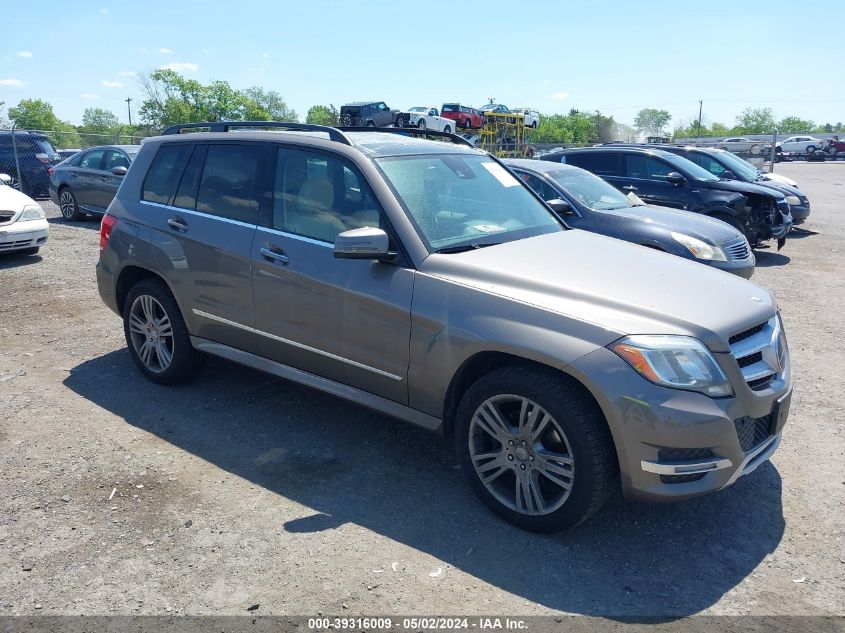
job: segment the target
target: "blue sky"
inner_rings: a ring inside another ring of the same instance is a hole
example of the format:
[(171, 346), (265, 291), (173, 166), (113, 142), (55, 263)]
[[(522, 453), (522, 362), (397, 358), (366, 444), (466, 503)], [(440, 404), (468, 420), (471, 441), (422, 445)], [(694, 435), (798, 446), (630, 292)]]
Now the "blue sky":
[(0, 100), (11, 106), (23, 98), (42, 98), (52, 103), (58, 116), (78, 124), (85, 107), (104, 107), (126, 119), (126, 97), (133, 97), (133, 113), (143, 101), (136, 75), (166, 65), (199, 80), (221, 79), (240, 89), (256, 85), (279, 91), (302, 117), (311, 105), (380, 98), (395, 108), (459, 101), (478, 106), (491, 97), (511, 107), (531, 106), (548, 113), (598, 109), (630, 124), (640, 107), (662, 107), (673, 113), (672, 125), (697, 116), (699, 99), (704, 99), (704, 119), (731, 124), (743, 107), (771, 107), (779, 118), (791, 114), (823, 123), (845, 121), (845, 82), (841, 77), (845, 46), (845, 2), (834, 0), (798, 2), (775, 0), (609, 2), (570, 0), (546, 1), (342, 1), (268, 2), (245, 0), (216, 9), (213, 2), (146, 1), (41, 1), (17, 4), (4, 14), (0, 42)]

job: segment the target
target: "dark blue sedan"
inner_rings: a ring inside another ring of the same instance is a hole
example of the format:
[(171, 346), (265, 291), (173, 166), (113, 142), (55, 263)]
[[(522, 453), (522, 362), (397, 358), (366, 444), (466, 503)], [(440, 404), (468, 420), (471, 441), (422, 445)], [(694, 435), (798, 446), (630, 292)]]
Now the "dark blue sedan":
[(735, 228), (720, 220), (681, 210), (645, 205), (634, 196), (625, 196), (617, 189), (588, 171), (570, 165), (530, 159), (504, 159), (506, 165), (550, 205), (569, 226), (624, 240), (693, 260), (748, 278), (752, 276), (755, 265), (755, 258), (745, 237)]

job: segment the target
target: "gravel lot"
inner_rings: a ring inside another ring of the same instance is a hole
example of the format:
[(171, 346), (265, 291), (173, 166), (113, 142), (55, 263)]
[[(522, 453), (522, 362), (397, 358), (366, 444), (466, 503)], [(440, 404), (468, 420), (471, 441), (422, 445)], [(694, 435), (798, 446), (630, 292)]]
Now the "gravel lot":
[(254, 614), (545, 614), (558, 612), (620, 616), (712, 614), (845, 614), (845, 439), (845, 355), (841, 340), (845, 310), (845, 164), (778, 164), (777, 170), (798, 180), (813, 203), (812, 217), (781, 251), (760, 250), (754, 281), (774, 291), (783, 310), (795, 371), (795, 393), (783, 443), (771, 462), (719, 494), (675, 505), (632, 503), (616, 497), (583, 527), (553, 537), (528, 534), (495, 519), (473, 496), (445, 443), (437, 437), (319, 393), (223, 362), (212, 361), (197, 381), (174, 389), (152, 385), (139, 375), (126, 352), (120, 320), (100, 303), (94, 278), (99, 222), (63, 223), (55, 206), (43, 203), (51, 222), (51, 239), (38, 257), (4, 256), (0, 264), (0, 614), (245, 614), (255, 604)]

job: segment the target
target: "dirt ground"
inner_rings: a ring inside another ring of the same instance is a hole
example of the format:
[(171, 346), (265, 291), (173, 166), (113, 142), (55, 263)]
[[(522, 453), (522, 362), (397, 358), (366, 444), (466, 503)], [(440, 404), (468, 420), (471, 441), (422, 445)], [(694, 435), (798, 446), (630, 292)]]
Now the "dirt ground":
[(55, 206), (43, 203), (51, 221), (51, 239), (39, 256), (3, 256), (0, 265), (0, 614), (246, 614), (309, 614), (588, 614), (624, 617), (698, 614), (845, 614), (845, 438), (845, 353), (841, 339), (845, 326), (845, 164), (783, 164), (777, 170), (796, 179), (812, 200), (812, 216), (779, 253), (761, 249), (754, 281), (772, 290), (781, 304), (794, 365), (795, 393), (782, 445), (771, 461), (716, 495), (674, 505), (652, 505), (615, 498), (587, 524), (567, 533), (544, 537), (524, 532), (496, 520), (472, 495), (447, 446), (438, 437), (308, 389), (220, 361), (212, 361), (197, 381), (174, 388), (159, 387), (141, 378), (126, 353), (120, 320), (100, 302), (94, 277), (99, 223), (63, 223)]

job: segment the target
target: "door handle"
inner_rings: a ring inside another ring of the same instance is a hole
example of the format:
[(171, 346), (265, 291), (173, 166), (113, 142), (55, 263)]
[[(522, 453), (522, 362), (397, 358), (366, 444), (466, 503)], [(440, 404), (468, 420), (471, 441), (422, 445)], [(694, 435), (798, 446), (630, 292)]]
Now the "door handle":
[(186, 222), (180, 218), (176, 217), (172, 217), (167, 220), (168, 225), (172, 228), (179, 231), (188, 231), (188, 226)]
[(621, 188), (627, 191), (636, 191), (637, 189), (637, 187), (632, 185), (626, 185), (628, 186), (624, 186)]
[(283, 253), (268, 247), (261, 247), (260, 250), (260, 254), (266, 259), (271, 261), (280, 263), (286, 266), (290, 261), (287, 255)]

